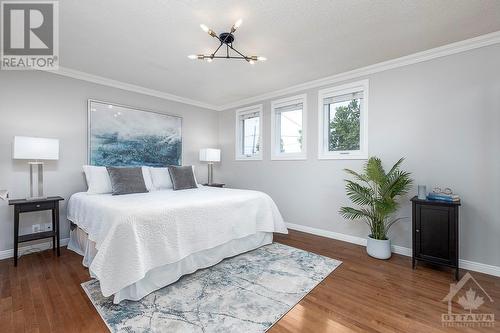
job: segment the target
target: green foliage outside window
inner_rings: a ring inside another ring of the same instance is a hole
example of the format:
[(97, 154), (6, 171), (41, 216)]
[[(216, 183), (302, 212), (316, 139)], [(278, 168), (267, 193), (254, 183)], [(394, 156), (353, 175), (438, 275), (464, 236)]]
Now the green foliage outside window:
[(339, 106), (335, 108), (335, 115), (334, 119), (330, 121), (329, 146), (329, 151), (337, 151), (360, 150), (360, 103), (358, 99), (354, 99), (346, 106)]

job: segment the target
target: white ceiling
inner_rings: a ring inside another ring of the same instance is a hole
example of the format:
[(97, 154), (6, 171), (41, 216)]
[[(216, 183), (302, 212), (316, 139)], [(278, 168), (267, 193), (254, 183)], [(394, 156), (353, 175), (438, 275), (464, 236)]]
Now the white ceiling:
[[(207, 1), (197, 0), (174, 1), (160, 0), (61, 0), (60, 5), (60, 65), (69, 68), (218, 106), (298, 84), (488, 33), (500, 30), (500, 0), (495, 0), (320, 0), (264, 0), (242, 1), (216, 0)], [(209, 63), (187, 59), (188, 54), (209, 53), (218, 46), (215, 40), (201, 30), (199, 24), (204, 23), (219, 33), (228, 29), (241, 16), (243, 23), (236, 33), (235, 47), (246, 53), (266, 56), (268, 61), (253, 65), (237, 60), (220, 60)]]

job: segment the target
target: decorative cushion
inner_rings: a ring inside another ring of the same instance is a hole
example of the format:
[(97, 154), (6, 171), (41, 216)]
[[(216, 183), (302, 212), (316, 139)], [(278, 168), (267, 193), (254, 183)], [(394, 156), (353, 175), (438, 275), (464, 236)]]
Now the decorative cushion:
[(150, 167), (149, 169), (152, 181), (152, 186), (153, 190), (159, 190), (172, 189), (173, 187), (168, 168), (167, 167), (163, 168), (159, 167)]
[(148, 192), (145, 183), (143, 173), (141, 167), (107, 167), (112, 187), (112, 195), (119, 195), (135, 193), (143, 193)]
[(197, 183), (194, 175), (194, 171), (193, 166), (169, 166), (168, 168), (174, 190), (179, 190), (197, 188)]

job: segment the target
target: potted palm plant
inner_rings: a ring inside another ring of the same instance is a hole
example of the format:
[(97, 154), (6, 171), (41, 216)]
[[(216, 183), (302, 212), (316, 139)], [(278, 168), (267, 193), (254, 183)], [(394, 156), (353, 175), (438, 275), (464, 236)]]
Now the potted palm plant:
[(345, 218), (351, 220), (362, 220), (370, 227), (370, 233), (367, 240), (367, 253), (371, 256), (380, 259), (388, 259), (391, 255), (391, 247), (390, 240), (387, 236), (388, 231), (391, 226), (403, 218), (394, 218), (392, 215), (398, 210), (398, 205), (397, 198), (407, 193), (412, 185), (411, 173), (400, 170), (400, 166), (405, 158), (402, 158), (386, 173), (379, 158), (375, 157), (371, 157), (366, 163), (362, 174), (349, 169), (344, 169), (347, 173), (355, 178), (355, 180), (345, 180), (346, 184), (346, 193), (349, 199), (359, 207), (341, 207), (340, 214)]

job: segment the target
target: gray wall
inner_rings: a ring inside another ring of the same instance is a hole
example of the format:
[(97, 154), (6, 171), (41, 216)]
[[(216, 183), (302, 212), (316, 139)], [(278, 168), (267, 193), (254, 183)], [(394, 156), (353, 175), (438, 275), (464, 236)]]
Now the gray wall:
[[(216, 112), (192, 106), (82, 81), (43, 72), (23, 71), (0, 71), (0, 189), (9, 189), (11, 199), (27, 197), (28, 189), (28, 167), (26, 161), (12, 160), (11, 145), (13, 136), (18, 135), (60, 138), (60, 161), (46, 161), (45, 172), (45, 191), (47, 195), (61, 195), (66, 199), (62, 204), (61, 226), (62, 238), (68, 237), (68, 225), (65, 219), (65, 207), (70, 195), (76, 192), (86, 190), (84, 179), (81, 167), (86, 164), (87, 144), (87, 99), (91, 98), (149, 109), (183, 117), (183, 163), (196, 165), (198, 180), (202, 181), (206, 180), (206, 165), (199, 165), (198, 154), (200, 148), (217, 146), (218, 138), (218, 116)], [(13, 249), (13, 236), (12, 207), (7, 206), (6, 202), (0, 200), (0, 250)], [(31, 232), (31, 224), (48, 221), (46, 213), (25, 213), (21, 221), (22, 233)]]
[[(369, 102), (369, 154), (379, 156), (387, 167), (403, 156), (407, 159), (402, 167), (412, 172), (417, 184), (432, 186), (450, 187), (462, 197), (460, 236), (460, 258), (500, 267), (500, 216), (497, 209), (500, 204), (500, 44), (367, 76), (370, 81)], [(217, 178), (233, 187), (261, 190), (273, 196), (286, 222), (362, 237), (369, 233), (365, 224), (344, 221), (338, 214), (339, 207), (348, 203), (345, 193), (343, 168), (361, 169), (364, 161), (342, 160), (317, 160), (318, 124), (317, 89), (307, 90), (308, 118), (308, 159), (304, 161), (270, 161), (270, 100), (264, 100), (264, 161), (234, 161), (234, 138), (235, 110), (224, 111), (219, 118), (219, 141), (224, 154)], [(392, 228), (390, 235), (394, 244), (411, 248), (411, 218)], [(403, 198), (399, 216), (412, 216), (408, 198)]]

